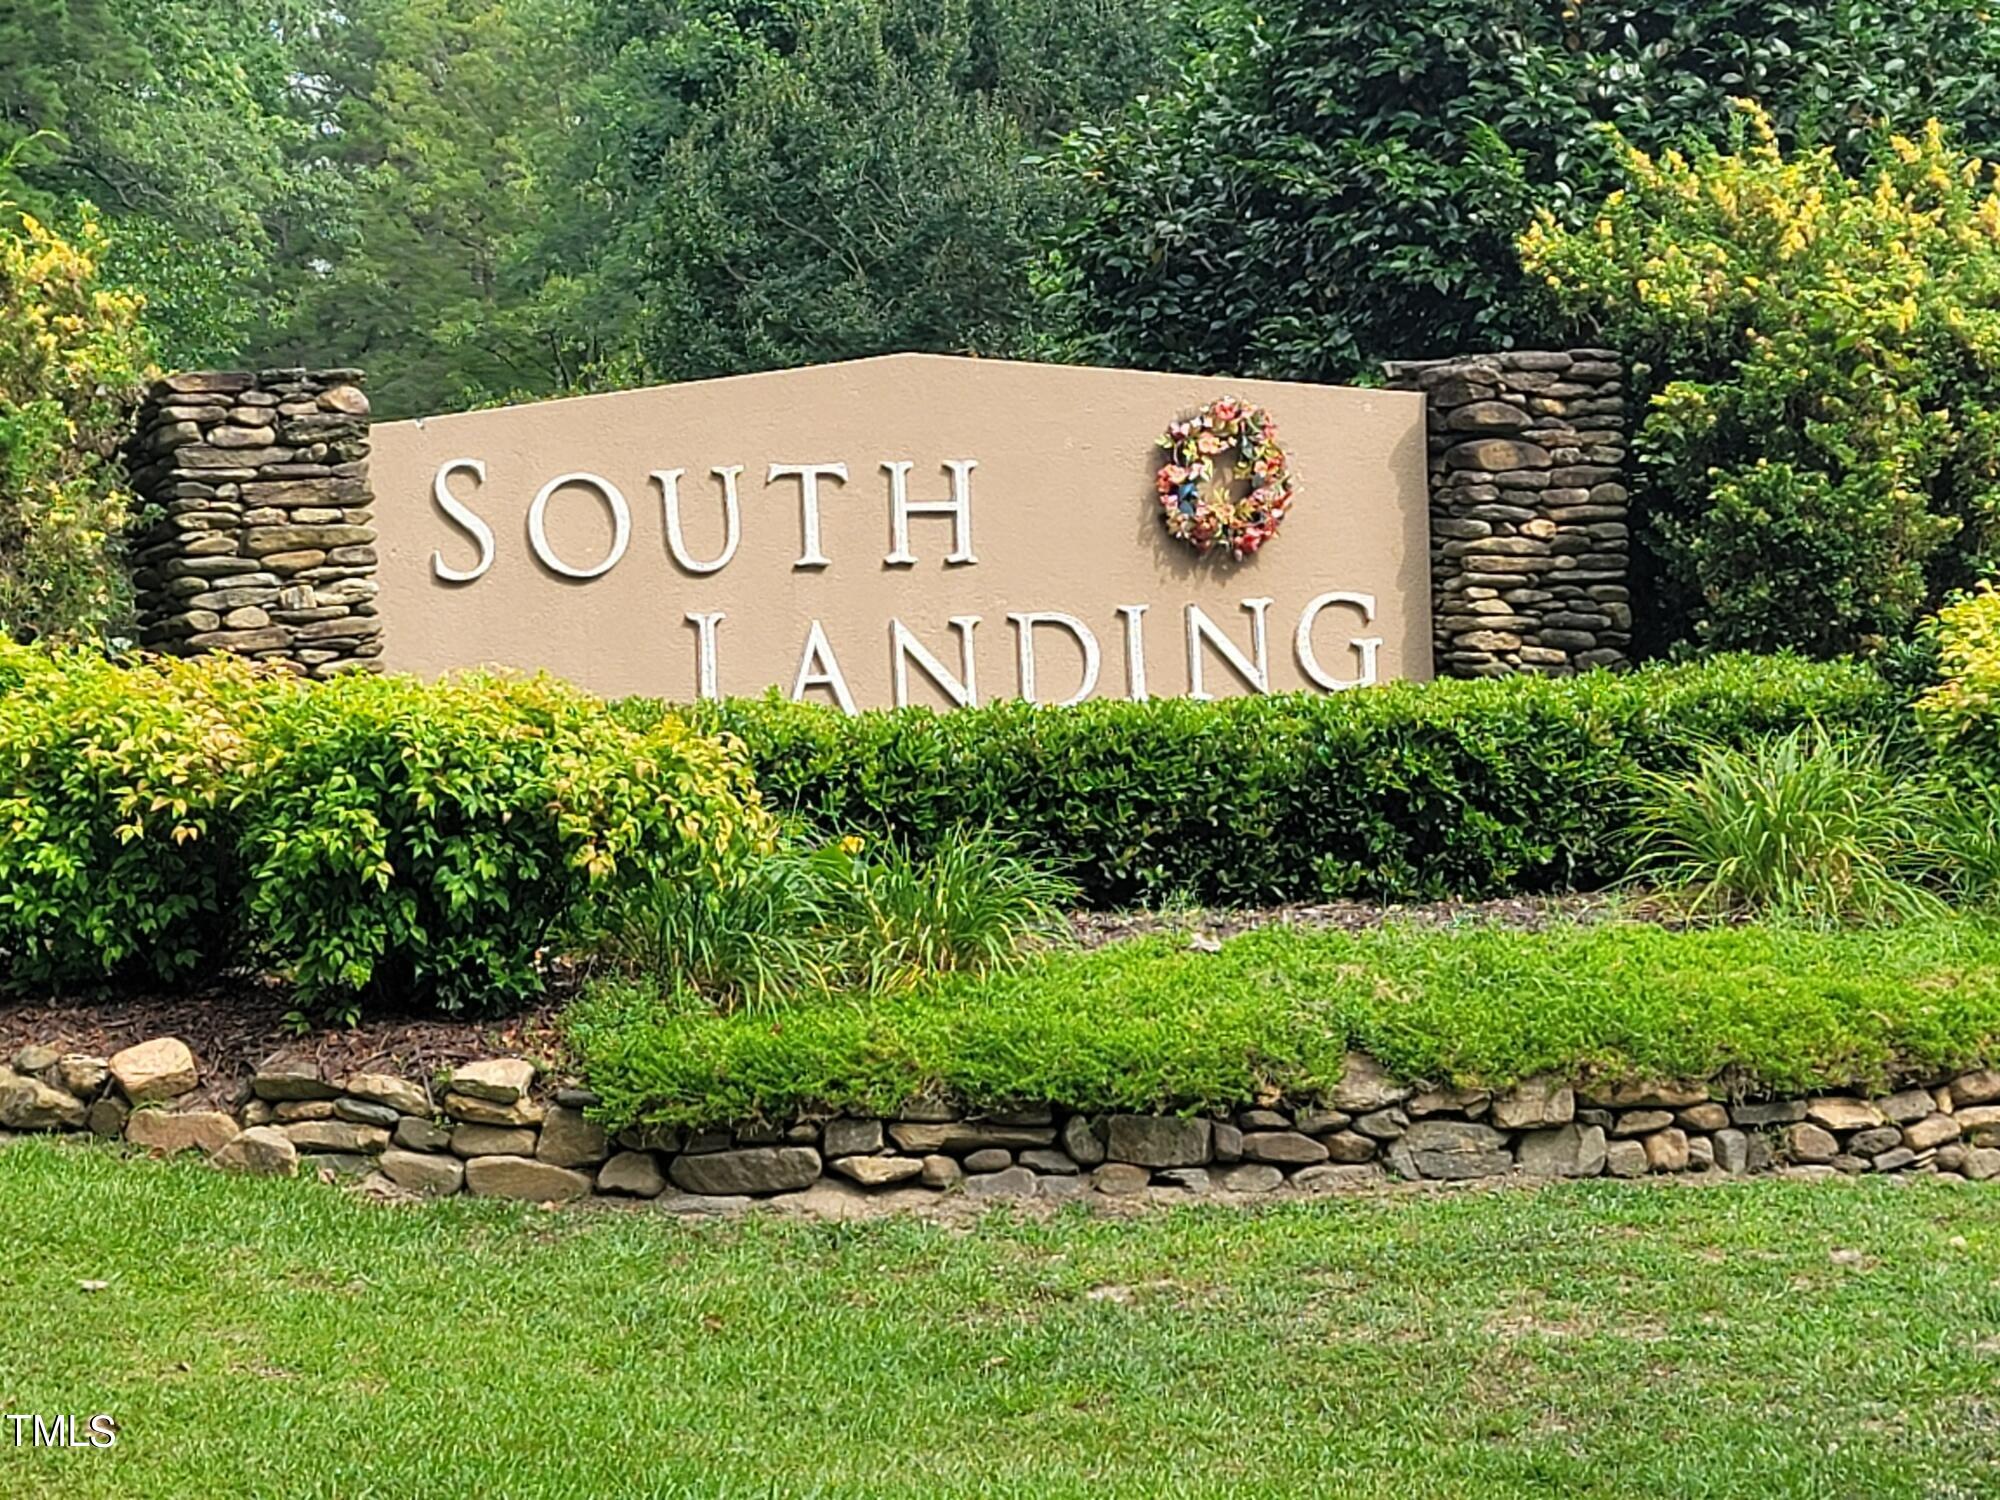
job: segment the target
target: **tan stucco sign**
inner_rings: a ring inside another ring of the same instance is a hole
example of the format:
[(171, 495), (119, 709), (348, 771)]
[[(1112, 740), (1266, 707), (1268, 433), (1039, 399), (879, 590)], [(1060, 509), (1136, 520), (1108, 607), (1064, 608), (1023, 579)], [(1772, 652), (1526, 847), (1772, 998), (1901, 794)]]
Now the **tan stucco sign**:
[[(1042, 702), (1344, 688), (1362, 682), (1431, 675), (1423, 397), (1408, 393), (906, 355), (388, 424), (373, 430), (386, 666), (428, 673), (471, 664), (548, 669), (606, 694), (753, 695), (769, 688), (854, 709), (909, 702), (942, 707), (1019, 696)], [(1224, 397), (1254, 403), (1273, 418), (1297, 496), (1278, 534), (1254, 556), (1200, 555), (1166, 533), (1154, 484), (1167, 424)]]

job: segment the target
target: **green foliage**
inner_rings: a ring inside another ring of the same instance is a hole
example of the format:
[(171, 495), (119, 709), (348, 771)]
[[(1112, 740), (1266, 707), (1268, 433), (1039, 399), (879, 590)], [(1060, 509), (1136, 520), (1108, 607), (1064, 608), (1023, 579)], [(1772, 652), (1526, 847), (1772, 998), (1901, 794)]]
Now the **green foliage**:
[(1522, 241), (1523, 260), (1570, 310), (1599, 318), (1604, 335), (1652, 366), (1661, 381), (1639, 434), (1652, 546), (1676, 589), (1684, 627), (1711, 646), (1841, 653), (1875, 637), (1904, 635), (1939, 585), (1980, 569), (2000, 542), (2000, 410), (1991, 393), (2000, 377), (2000, 189), (1984, 166), (1946, 145), (1935, 122), (1917, 141), (1896, 136), (1860, 177), (1846, 174), (1830, 149), (1785, 154), (1762, 114), (1751, 107), (1731, 151), (1624, 152), (1629, 184), (1606, 199), (1591, 225), (1571, 231), (1547, 213)]
[(1887, 763), (1876, 740), (1833, 738), (1814, 725), (1738, 746), (1706, 747), (1692, 769), (1638, 773), (1634, 881), (1656, 887), (1703, 913), (1745, 913), (1823, 923), (1913, 916), (1935, 908), (1938, 900), (1925, 884), (1936, 872), (1930, 846), (1934, 802), (1928, 786)]
[(1934, 635), (1938, 657), (1939, 681), (1917, 702), (1918, 719), (1945, 748), (1965, 754), (1992, 774), (2000, 775), (2000, 594), (1988, 585), (1948, 605), (1937, 614)]
[(72, 242), (27, 216), (15, 217), (0, 200), (0, 633), (14, 638), (91, 639), (129, 625), (129, 584), (116, 547), (130, 501), (118, 457), (136, 398), (146, 351), (138, 326), (138, 299), (102, 289), (103, 238), (88, 218)]
[(127, 670), (84, 651), (47, 651), (0, 642), (0, 866), (0, 959), (9, 989), (68, 989), (109, 979), (178, 982), (211, 972), (243, 948), (236, 917), (242, 872), (235, 843), (241, 824), (234, 796), (253, 772), (259, 726), (275, 694), (288, 689), (231, 658)]
[(837, 934), (848, 974), (866, 993), (890, 993), (944, 974), (989, 972), (1015, 964), (1032, 946), (1066, 934), (1065, 913), (1075, 904), (1076, 888), (1040, 860), (1021, 854), (1014, 839), (966, 828), (921, 858), (892, 842), (871, 850), (852, 836), (818, 854), (832, 933)]
[(627, 887), (665, 876), (711, 882), (770, 842), (771, 828), (733, 752), (669, 718), (642, 732), (616, 723), (598, 700), (548, 679), (351, 677), (316, 685), (221, 656), (120, 667), (83, 652), (0, 646), (0, 877), (0, 960), (9, 986), (33, 990), (109, 981), (210, 979), (224, 961), (241, 957), (289, 971), (309, 1004), (389, 1000), (453, 1008), (508, 1005), (540, 990), (542, 946), (578, 929)]
[[(844, 717), (829, 709), (762, 699), (688, 708), (692, 721), (743, 740), (767, 804), (828, 834), (885, 837), (919, 855), (944, 848), (966, 827), (996, 828), (1072, 875), (1090, 904), (1112, 906), (1189, 894), (1206, 901), (1242, 903), (1352, 895), (1404, 898), (1591, 886), (1624, 874), (1626, 819), (1616, 789), (1635, 767), (1685, 765), (1705, 739), (1740, 740), (1816, 719), (1873, 732), (1896, 715), (1895, 695), (1866, 668), (1786, 659), (1726, 658), (1714, 662), (1560, 680), (1406, 683), (1338, 696), (1291, 695), (1210, 703), (1096, 701), (1060, 710), (1007, 701), (942, 716), (919, 709)], [(665, 712), (656, 702), (631, 700), (619, 712), (642, 724)]]
[(143, 292), (162, 360), (175, 368), (227, 362), (271, 316), (291, 234), (333, 213), (342, 185), (313, 159), (322, 135), (315, 117), (321, 26), (330, 12), (319, 0), (235, 0), (219, 7), (196, 0), (27, 0), (0, 8), (0, 193), (68, 232), (85, 204), (97, 204), (112, 240), (105, 271), (111, 283)]
[(927, 986), (890, 998), (796, 1007), (774, 1018), (664, 1013), (648, 992), (605, 986), (566, 1012), (566, 1030), (608, 1118), (705, 1126), (825, 1107), (886, 1114), (915, 1098), (945, 1096), (979, 1108), (1040, 1101), (1080, 1110), (1194, 1109), (1244, 1105), (1274, 1090), (1305, 1099), (1338, 1080), (1347, 1047), (1364, 1047), (1402, 1078), (1496, 1088), (1544, 1071), (1583, 1081), (1728, 1078), (1735, 1088), (1777, 1092), (1867, 1087), (1985, 1059), (2000, 1039), (2000, 930), (1962, 920), (1873, 929), (1557, 927), (1538, 932), (1392, 925), (1362, 934), (1266, 927), (1205, 955), (1161, 938), (1038, 959), (1018, 971)]
[(1837, 0), (1621, 0), (1615, 4), (1557, 5), (1538, 0), (1357, 0), (1335, 6), (1282, 0), (1206, 7), (1213, 38), (1198, 61), (1110, 125), (1081, 128), (1065, 146), (1058, 169), (1082, 196), (1052, 266), (1082, 356), (1099, 363), (1309, 379), (1345, 379), (1380, 358), (1455, 353), (1550, 337), (1511, 247), (1537, 206), (1572, 219), (1614, 185), (1617, 163), (1595, 127), (1610, 122), (1649, 150), (1724, 126), (1732, 93), (1763, 99), (1786, 137), (1860, 155), (1878, 123), (1940, 117), (1977, 150), (2000, 145), (2000, 118), (1989, 83), (2000, 61), (2000, 27), (1978, 0)]
[(1930, 809), (1930, 838), (1949, 897), (1969, 907), (2000, 905), (2000, 781), (1985, 773), (1960, 774), (1956, 772), (1935, 790)]
[(1019, 962), (1029, 950), (1066, 933), (1065, 914), (1075, 899), (1075, 888), (1002, 838), (971, 830), (921, 860), (892, 844), (870, 850), (855, 836), (809, 852), (790, 848), (739, 862), (718, 880), (656, 879), (620, 904), (598, 945), (604, 956), (658, 989), (669, 1006), (685, 996), (727, 1010), (769, 1011), (786, 1000), (842, 990), (886, 994), (947, 973), (992, 971)]
[(264, 942), (281, 954), (308, 1001), (354, 992), (394, 997), (415, 993), (448, 1009), (509, 1003), (540, 991), (544, 947), (618, 884), (654, 879), (717, 880), (735, 859), (767, 843), (771, 832), (733, 755), (669, 717), (642, 733), (616, 724), (597, 699), (548, 678), (514, 679), (473, 674), (432, 685), (408, 678), (354, 674), (286, 699), (270, 723), (268, 761), (246, 799), (243, 842), (249, 919)]

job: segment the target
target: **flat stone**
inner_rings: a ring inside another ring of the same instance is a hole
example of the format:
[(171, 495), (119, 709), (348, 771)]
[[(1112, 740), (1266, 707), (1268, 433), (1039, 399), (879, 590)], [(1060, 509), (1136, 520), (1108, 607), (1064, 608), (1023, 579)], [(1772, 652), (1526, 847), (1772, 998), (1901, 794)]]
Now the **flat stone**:
[[(1453, 1113), (1476, 1116), (1488, 1110), (1493, 1099), (1490, 1091), (1478, 1088), (1450, 1087), (1422, 1090), (1412, 1095), (1404, 1105), (1409, 1116), (1416, 1118), (1442, 1113)], [(1302, 1123), (1299, 1128), (1308, 1128)]]
[(89, 1105), (84, 1124), (93, 1136), (106, 1139), (114, 1139), (122, 1136), (131, 1108), (122, 1098), (114, 1095), (108, 1095)]
[(1089, 1180), (1081, 1176), (1053, 1175), (1037, 1176), (1038, 1194), (1042, 1199), (1059, 1200), (1082, 1199), (1093, 1189)]
[(2000, 1175), (2000, 1149), (1974, 1147), (1966, 1150), (1961, 1169), (1966, 1178), (1975, 1181), (1986, 1181)]
[(1056, 1150), (1043, 1148), (1032, 1148), (1019, 1153), (1019, 1163), (1042, 1175), (1072, 1176), (1079, 1174), (1079, 1164), (1067, 1154)]
[(1104, 1143), (1088, 1117), (1081, 1115), (1072, 1115), (1063, 1124), (1060, 1139), (1062, 1148), (1071, 1158), (1084, 1167), (1093, 1167), (1102, 1163), (1106, 1155)]
[(1013, 1153), (1005, 1149), (996, 1147), (986, 1147), (967, 1154), (963, 1161), (967, 1173), (991, 1173), (1003, 1170), (1014, 1163)]
[(1892, 1124), (1856, 1132), (1845, 1145), (1848, 1153), (1865, 1158), (1869, 1158), (1903, 1145), (1903, 1131)]
[(428, 1196), (447, 1196), (458, 1192), (465, 1181), (465, 1166), (456, 1158), (432, 1153), (391, 1149), (383, 1151), (379, 1159), (379, 1169), (392, 1181), (406, 1190)]
[(350, 1076), (342, 1087), (342, 1092), (352, 1097), (385, 1105), (403, 1115), (428, 1116), (432, 1109), (430, 1096), (421, 1086), (393, 1075), (374, 1073), (364, 1073)]
[(1235, 1124), (1220, 1120), (1212, 1122), (1211, 1137), (1211, 1147), (1212, 1159), (1219, 1163), (1233, 1163), (1243, 1159), (1243, 1147), (1244, 1131)]
[(882, 1187), (920, 1177), (925, 1169), (923, 1160), (911, 1157), (879, 1155), (848, 1155), (828, 1160), (828, 1169), (868, 1188)]
[(1288, 1131), (1294, 1127), (1291, 1117), (1277, 1110), (1257, 1108), (1239, 1110), (1234, 1121), (1242, 1132)]
[(1900, 1125), (1912, 1123), (1929, 1115), (1939, 1108), (1930, 1090), (1916, 1088), (1899, 1092), (1874, 1102), (1885, 1118), (1892, 1124)]
[(1210, 1121), (1206, 1119), (1142, 1115), (1113, 1115), (1106, 1120), (1106, 1150), (1109, 1161), (1155, 1168), (1204, 1164), (1211, 1159), (1212, 1134)]
[(1389, 1150), (1389, 1163), (1401, 1176), (1445, 1180), (1462, 1180), (1496, 1175), (1513, 1170), (1514, 1160), (1505, 1149), (1505, 1135), (1484, 1124), (1433, 1118), (1415, 1122)]
[(1163, 1187), (1172, 1188), (1195, 1194), (1207, 1194), (1212, 1190), (1213, 1180), (1209, 1171), (1200, 1167), (1182, 1167), (1161, 1170), (1155, 1174), (1155, 1183)]
[(1874, 1105), (1850, 1098), (1822, 1098), (1809, 1101), (1806, 1107), (1806, 1119), (1826, 1130), (1842, 1133), (1875, 1127), (1885, 1124), (1885, 1117)]
[(1284, 1180), (1284, 1175), (1277, 1167), (1260, 1163), (1246, 1162), (1226, 1169), (1220, 1174), (1219, 1185), (1224, 1192), (1247, 1194), (1261, 1194), (1276, 1190)]
[(72, 1095), (33, 1078), (13, 1077), (10, 1081), (0, 1082), (0, 1125), (15, 1130), (75, 1129), (84, 1124), (89, 1112), (83, 1102)]
[(1687, 1159), (1689, 1171), (1706, 1172), (1715, 1167), (1715, 1151), (1713, 1139), (1706, 1135), (1690, 1135), (1687, 1140)]
[(107, 1062), (107, 1068), (129, 1101), (135, 1105), (172, 1099), (189, 1092), (197, 1086), (198, 1074), (195, 1058), (186, 1044), (178, 1038), (162, 1037), (143, 1042), (114, 1054)]
[(1151, 1174), (1148, 1169), (1133, 1164), (1113, 1162), (1098, 1167), (1091, 1176), (1092, 1185), (1097, 1192), (1110, 1196), (1131, 1196), (1144, 1192), (1150, 1184)]
[(548, 1110), (542, 1124), (539, 1142), (533, 1153), (540, 1160), (564, 1167), (593, 1166), (604, 1161), (612, 1152), (606, 1131), (601, 1125), (586, 1118), (580, 1110), (557, 1106)]
[(1787, 1155), (1795, 1162), (1808, 1163), (1830, 1162), (1839, 1151), (1838, 1143), (1832, 1134), (1818, 1124), (1803, 1122), (1789, 1126), (1784, 1137)]
[(821, 1157), (812, 1147), (784, 1145), (745, 1148), (677, 1157), (668, 1172), (674, 1184), (688, 1192), (712, 1195), (755, 1195), (801, 1189), (820, 1177)]
[(985, 1122), (955, 1121), (931, 1123), (898, 1121), (888, 1126), (888, 1133), (900, 1151), (917, 1155), (941, 1152), (962, 1153), (990, 1147), (1014, 1149), (1055, 1145), (1057, 1130), (1052, 1126), (1008, 1126)]
[(388, 1148), (391, 1132), (377, 1127), (336, 1120), (301, 1121), (283, 1126), (284, 1134), (303, 1152), (322, 1152), (338, 1154), (376, 1153)]
[(126, 1139), (133, 1144), (157, 1153), (168, 1154), (194, 1150), (212, 1154), (235, 1139), (242, 1131), (234, 1117), (219, 1111), (172, 1112), (152, 1109), (134, 1110), (126, 1125)]
[(452, 1130), (424, 1118), (405, 1116), (399, 1120), (393, 1133), (393, 1140), (396, 1146), (407, 1150), (427, 1152), (443, 1152), (449, 1149)]
[(476, 1124), (462, 1124), (452, 1129), (451, 1152), (462, 1159), (483, 1156), (532, 1156), (536, 1153), (537, 1134), (532, 1128)]
[(336, 1117), (335, 1102), (330, 1099), (290, 1100), (273, 1104), (269, 1101), (262, 1101), (270, 1111), (272, 1120), (280, 1125), (303, 1121), (332, 1119)]
[(503, 1198), (534, 1202), (568, 1202), (587, 1195), (592, 1187), (592, 1179), (583, 1173), (521, 1156), (493, 1155), (476, 1157), (467, 1161), (464, 1169), (466, 1190), (474, 1196)]
[(1676, 1111), (1674, 1117), (1675, 1123), (1688, 1131), (1710, 1133), (1730, 1126), (1730, 1117), (1726, 1106), (1717, 1102), (1708, 1101)]
[(1750, 1138), (1743, 1132), (1732, 1128), (1716, 1132), (1713, 1138), (1714, 1161), (1717, 1167), (1730, 1175), (1745, 1175), (1749, 1169), (1749, 1149)]
[(840, 1118), (827, 1121), (822, 1134), (822, 1154), (828, 1159), (854, 1155), (870, 1155), (880, 1152), (884, 1145), (884, 1130), (881, 1120)]
[(722, 1217), (737, 1213), (749, 1208), (754, 1200), (744, 1195), (706, 1195), (669, 1191), (654, 1200), (655, 1206), (664, 1212), (682, 1217)]
[(310, 1100), (331, 1100), (340, 1094), (341, 1090), (323, 1078), (317, 1064), (307, 1059), (278, 1054), (261, 1062), (252, 1078), (252, 1089), (256, 1097), (275, 1102)]
[(1322, 1138), (1322, 1144), (1326, 1147), (1329, 1161), (1340, 1164), (1357, 1164), (1374, 1160), (1379, 1148), (1376, 1142), (1354, 1131), (1342, 1130)]
[(1552, 461), (1549, 452), (1538, 445), (1513, 439), (1486, 438), (1462, 442), (1448, 449), (1444, 455), (1444, 463), (1448, 468), (1460, 470), (1482, 470), (1491, 473), (1548, 469)]
[(344, 1096), (332, 1102), (333, 1117), (357, 1123), (374, 1125), (393, 1131), (401, 1117), (396, 1109), (384, 1104)]
[(1935, 1113), (1902, 1128), (1902, 1144), (1914, 1151), (1924, 1151), (1958, 1139), (1961, 1132), (1961, 1125), (1951, 1114)]
[(1652, 1133), (1671, 1125), (1674, 1118), (1673, 1112), (1665, 1109), (1627, 1110), (1616, 1117), (1611, 1129), (1611, 1135), (1618, 1138), (1636, 1137)]
[(969, 1173), (964, 1180), (963, 1187), (967, 1196), (981, 1199), (1032, 1197), (1038, 1190), (1038, 1178), (1027, 1167), (1013, 1166), (999, 1171), (980, 1173)]
[(1596, 1085), (1576, 1091), (1579, 1102), (1597, 1108), (1624, 1109), (1679, 1109), (1704, 1102), (1708, 1097), (1707, 1085), (1695, 1083), (1636, 1082), (1627, 1080), (1612, 1084)]
[(1949, 1084), (1949, 1094), (1955, 1109), (2000, 1101), (2000, 1070), (1980, 1069), (1959, 1076)]
[(1294, 1173), (1289, 1180), (1290, 1187), (1303, 1193), (1319, 1194), (1374, 1189), (1386, 1181), (1383, 1169), (1377, 1164), (1322, 1164), (1303, 1168)]
[(1352, 1115), (1367, 1114), (1401, 1104), (1411, 1096), (1413, 1089), (1395, 1081), (1367, 1054), (1350, 1050), (1345, 1056), (1342, 1077), (1327, 1100), (1332, 1109)]
[(1525, 1174), (1537, 1177), (1594, 1177), (1604, 1170), (1606, 1155), (1606, 1136), (1602, 1127), (1568, 1124), (1528, 1132), (1521, 1137), (1516, 1149), (1518, 1167)]
[(546, 1112), (541, 1104), (524, 1097), (505, 1103), (449, 1091), (443, 1098), (443, 1111), (453, 1119), (475, 1124), (502, 1126), (530, 1126), (538, 1124), (544, 1119)]
[(1323, 1143), (1303, 1134), (1288, 1129), (1247, 1132), (1242, 1138), (1242, 1156), (1249, 1161), (1290, 1165), (1311, 1165), (1326, 1161), (1329, 1155), (1327, 1147)]
[(82, 1099), (90, 1099), (102, 1090), (110, 1075), (107, 1059), (87, 1054), (71, 1053), (60, 1056), (53, 1065), (54, 1076), (45, 1080)]
[(920, 1179), (925, 1187), (941, 1190), (951, 1188), (963, 1178), (963, 1170), (956, 1158), (941, 1154), (931, 1154), (922, 1158)]
[(1543, 1074), (1534, 1078), (1526, 1078), (1493, 1100), (1492, 1122), (1504, 1130), (1545, 1130), (1576, 1119), (1576, 1091), (1559, 1079)]
[(1631, 1138), (1608, 1141), (1606, 1148), (1605, 1167), (1608, 1174), (1614, 1177), (1630, 1179), (1645, 1176), (1650, 1166), (1646, 1151), (1640, 1141)]
[(1686, 1171), (1690, 1160), (1688, 1138), (1680, 1128), (1670, 1126), (1645, 1137), (1642, 1142), (1650, 1169), (1655, 1172), (1670, 1173)]
[(602, 1098), (594, 1091), (580, 1086), (566, 1086), (557, 1089), (554, 1094), (554, 1102), (567, 1108), (585, 1111), (596, 1107), (602, 1103)]
[(233, 1174), (269, 1177), (291, 1177), (298, 1174), (299, 1154), (290, 1139), (278, 1127), (266, 1125), (247, 1128), (226, 1142), (211, 1155), (211, 1163), (219, 1169)]
[(1891, 1172), (1900, 1170), (1913, 1164), (1918, 1161), (1918, 1153), (1907, 1148), (1899, 1148), (1876, 1157), (1871, 1164), (1872, 1169), (1878, 1172)]
[(472, 1062), (454, 1070), (450, 1082), (451, 1092), (500, 1104), (514, 1103), (526, 1095), (534, 1079), (534, 1066), (522, 1058), (497, 1058)]
[(1409, 1127), (1410, 1119), (1400, 1107), (1393, 1107), (1363, 1115), (1353, 1121), (1352, 1128), (1354, 1132), (1379, 1141), (1388, 1141), (1400, 1137)]
[(667, 1181), (654, 1152), (625, 1150), (613, 1155), (598, 1172), (595, 1189), (600, 1193), (646, 1198), (656, 1198), (667, 1189)]

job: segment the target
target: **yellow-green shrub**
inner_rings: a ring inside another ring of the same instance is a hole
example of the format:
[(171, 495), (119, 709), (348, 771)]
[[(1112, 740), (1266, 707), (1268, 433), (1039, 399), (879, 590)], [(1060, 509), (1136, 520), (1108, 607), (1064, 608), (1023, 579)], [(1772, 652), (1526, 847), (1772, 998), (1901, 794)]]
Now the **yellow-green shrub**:
[(715, 881), (738, 856), (770, 846), (774, 830), (735, 751), (667, 715), (641, 731), (617, 722), (599, 699), (553, 679), (470, 674), (431, 684), (407, 677), (351, 675), (288, 697), (270, 717), (265, 762), (243, 808), (248, 916), (261, 942), (283, 961), (309, 999), (359, 992), (426, 999), (449, 1009), (514, 1000), (539, 990), (543, 947), (624, 885), (662, 878)]
[(1938, 613), (1936, 633), (1941, 681), (1918, 702), (1919, 717), (1945, 745), (1973, 754), (1992, 772), (2000, 772), (2000, 595), (1988, 585), (1944, 608)]
[(1784, 153), (1761, 111), (1743, 105), (1745, 128), (1730, 151), (1624, 152), (1628, 186), (1605, 199), (1591, 223), (1570, 229), (1546, 213), (1521, 241), (1522, 260), (1564, 307), (1633, 357), (1652, 398), (1638, 437), (1649, 543), (1665, 567), (1680, 628), (1717, 648), (1838, 653), (1905, 632), (1941, 586), (1970, 580), (2000, 542), (2000, 192), (1987, 165), (1949, 146), (1935, 121), (1915, 138), (1894, 136), (1869, 172), (1850, 177), (1827, 149)]
[(659, 879), (711, 880), (742, 854), (769, 846), (773, 831), (737, 753), (669, 715), (642, 729), (621, 724), (598, 699), (550, 679), (470, 675), (432, 684), (405, 677), (355, 676), (320, 685), (224, 657), (117, 665), (84, 651), (0, 645), (0, 984), (26, 990), (207, 977), (231, 959), (252, 959), (291, 974), (314, 1003), (358, 996), (458, 1007), (508, 1004), (540, 988), (539, 950), (632, 884)]
[(146, 359), (139, 323), (140, 298), (99, 288), (99, 268), (107, 245), (90, 218), (70, 241), (0, 201), (0, 631), (13, 636), (92, 638), (126, 625), (130, 591), (115, 552), (130, 500), (118, 458)]
[(0, 641), (0, 963), (12, 988), (70, 987), (116, 977), (172, 982), (219, 964), (241, 948), (236, 798), (253, 772), (262, 717), (288, 686), (235, 659), (164, 662), (129, 671), (83, 650), (49, 651)]

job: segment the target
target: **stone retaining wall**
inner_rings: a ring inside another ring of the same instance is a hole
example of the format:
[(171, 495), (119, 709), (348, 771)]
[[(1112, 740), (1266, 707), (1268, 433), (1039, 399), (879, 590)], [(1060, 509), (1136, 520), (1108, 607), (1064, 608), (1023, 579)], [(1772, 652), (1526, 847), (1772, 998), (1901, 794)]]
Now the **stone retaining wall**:
[(1384, 365), (1391, 386), (1425, 391), (1428, 397), (1435, 667), (1440, 675), (1479, 677), (1525, 672), (1564, 675), (1586, 667), (1624, 667), (1629, 659), (1632, 626), (1623, 367), (1614, 351), (1586, 348), (1566, 351), (1521, 351)]
[(377, 559), (368, 466), (369, 405), (356, 370), (280, 369), (250, 372), (196, 372), (169, 376), (150, 387), (128, 458), (142, 526), (132, 539), (142, 645), (175, 656), (220, 650), (288, 664), (319, 678), (373, 667), (381, 648), (375, 577)]
[(1044, 1106), (983, 1115), (942, 1105), (911, 1107), (893, 1119), (822, 1116), (695, 1133), (650, 1126), (610, 1136), (585, 1113), (597, 1101), (584, 1089), (550, 1086), (528, 1061), (497, 1057), (428, 1081), (374, 1073), (329, 1080), (308, 1062), (274, 1056), (261, 1066), (233, 1110), (175, 1107), (199, 1085), (199, 1064), (181, 1041), (161, 1037), (103, 1059), (26, 1046), (0, 1072), (0, 1131), (84, 1130), (160, 1154), (199, 1150), (222, 1169), (253, 1174), (364, 1179), (383, 1192), (569, 1202), (594, 1194), (655, 1201), (676, 1212), (713, 1213), (829, 1185), (907, 1205), (951, 1191), (972, 1199), (1301, 1194), (1370, 1187), (1394, 1178), (1448, 1181), (1596, 1176), (1903, 1173), (1979, 1182), (2000, 1176), (2000, 1070), (1980, 1070), (1914, 1084), (1888, 1096), (1728, 1101), (1703, 1085), (1575, 1089), (1535, 1079), (1507, 1092), (1414, 1088), (1391, 1079), (1366, 1056), (1351, 1053), (1342, 1083), (1325, 1099), (1192, 1116), (1084, 1115)]

